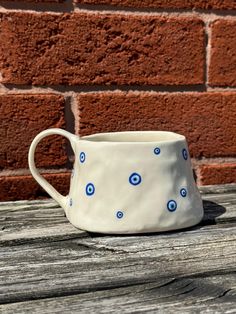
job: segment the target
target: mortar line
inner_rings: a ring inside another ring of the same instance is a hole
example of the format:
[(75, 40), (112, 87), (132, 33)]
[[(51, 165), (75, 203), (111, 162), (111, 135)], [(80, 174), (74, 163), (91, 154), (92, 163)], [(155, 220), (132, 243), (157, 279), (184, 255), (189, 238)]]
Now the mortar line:
[(196, 182), (197, 186), (201, 186), (203, 185), (201, 171), (200, 172), (200, 168), (199, 166), (195, 166), (194, 170), (195, 172), (196, 178)]
[[(0, 171), (0, 178), (2, 177), (6, 177), (25, 176), (31, 176), (31, 172), (30, 172), (29, 168), (21, 168), (19, 169), (14, 169), (16, 170), (11, 169), (7, 169), (3, 170)], [(67, 168), (55, 169), (51, 168), (49, 169), (41, 168), (37, 168), (41, 175), (42, 174), (66, 174), (70, 173), (71, 170)]]
[[(40, 94), (56, 94), (61, 95), (65, 97), (70, 97), (73, 99), (77, 94), (92, 93), (112, 93), (116, 92), (145, 93), (182, 93), (189, 93), (212, 92), (236, 92), (236, 87), (211, 87), (204, 84), (200, 85), (178, 86), (154, 86), (146, 85), (137, 86), (133, 85), (115, 86), (107, 86), (103, 85), (91, 86), (64, 86), (60, 85), (56, 86), (39, 86), (41, 87), (27, 85), (27, 86), (22, 85), (6, 84), (0, 84), (0, 95), (31, 94), (29, 95)], [(209, 58), (210, 50), (207, 54), (206, 59)], [(209, 64), (209, 60), (205, 62)], [(206, 71), (206, 78), (208, 74)], [(209, 65), (205, 67), (208, 68)], [(8, 85), (11, 87), (6, 87)], [(208, 69), (205, 70), (208, 71)]]
[[(216, 157), (214, 158), (202, 158), (204, 159), (191, 158), (192, 165), (196, 172), (200, 165), (217, 165), (217, 166), (221, 165), (236, 164), (236, 157)], [(29, 168), (20, 168), (18, 169), (5, 169), (0, 171), (0, 177), (4, 177), (4, 176), (8, 177), (21, 176), (26, 176), (31, 175)], [(67, 174), (71, 172), (71, 169), (63, 167), (61, 168), (48, 168), (50, 169), (44, 168), (38, 168), (39, 172), (42, 174), (63, 174), (63, 173)]]
[(207, 91), (210, 92), (215, 92), (213, 91), (222, 92), (234, 92), (236, 91), (236, 87), (215, 87), (207, 86)]
[(169, 14), (174, 13), (180, 14), (183, 13), (192, 13), (194, 12), (198, 14), (204, 14), (208, 12), (210, 12), (210, 14), (220, 15), (221, 16), (236, 15), (236, 8), (234, 9), (213, 9), (189, 8), (182, 8), (168, 7), (170, 8), (164, 7), (160, 8), (154, 7), (144, 7), (124, 6), (120, 5), (104, 4), (91, 4), (75, 3), (74, 1), (73, 5), (75, 10), (93, 11), (114, 12), (123, 12), (123, 11), (138, 13), (161, 13), (165, 12)]
[(168, 85), (164, 86), (160, 85), (115, 85), (111, 86), (101, 85), (88, 86), (90, 85), (80, 86), (65, 86), (61, 85), (53, 86), (34, 86), (28, 85), (0, 84), (0, 94), (32, 94), (43, 93), (48, 94), (52, 93), (61, 94), (67, 96), (73, 96), (74, 94), (81, 93), (107, 92), (141, 92), (161, 92), (165, 93), (178, 92), (202, 92), (207, 90), (205, 84), (193, 85)]
[(123, 15), (144, 16), (165, 17), (169, 18), (171, 17), (194, 18), (198, 18), (203, 20), (204, 22), (210, 20), (212, 21), (218, 19), (231, 19), (236, 20), (236, 10), (223, 11), (211, 10), (205, 10), (183, 9), (151, 9), (131, 8), (125, 7), (127, 8), (117, 8), (105, 7), (101, 6), (100, 8), (93, 9), (90, 4), (86, 6), (84, 5), (76, 5), (74, 8), (74, 12), (83, 13), (98, 14), (96, 13), (103, 14), (108, 14), (112, 15), (117, 14)]
[(208, 90), (209, 86), (209, 72), (210, 62), (211, 44), (211, 36), (212, 32), (210, 24), (212, 22), (207, 21), (205, 24), (205, 28), (207, 39), (207, 44), (205, 50), (206, 57), (205, 55), (206, 61), (206, 66), (205, 70), (206, 80), (206, 87)]
[(202, 164), (213, 165), (232, 164), (236, 163), (236, 157), (205, 157), (203, 158), (191, 158), (192, 165), (195, 167), (195, 166), (204, 165)]
[(0, 1), (0, 12), (20, 12), (24, 11), (30, 13), (38, 14), (43, 13), (59, 14), (66, 13), (74, 13), (105, 14), (137, 15), (148, 16), (178, 17), (184, 17), (199, 18), (203, 20), (203, 21), (221, 19), (236, 19), (236, 10), (218, 10), (214, 9), (210, 10), (198, 9), (189, 9), (151, 8), (137, 8), (117, 6), (107, 5), (102, 5), (76, 4), (71, 0), (60, 3), (36, 3), (14, 2), (13, 3), (4, 1)]
[[(77, 97), (76, 94), (74, 94), (72, 99), (71, 100), (71, 111), (74, 117), (74, 134), (77, 134), (78, 136), (78, 132), (77, 132), (80, 128), (80, 114)], [(76, 120), (75, 118), (76, 116)]]

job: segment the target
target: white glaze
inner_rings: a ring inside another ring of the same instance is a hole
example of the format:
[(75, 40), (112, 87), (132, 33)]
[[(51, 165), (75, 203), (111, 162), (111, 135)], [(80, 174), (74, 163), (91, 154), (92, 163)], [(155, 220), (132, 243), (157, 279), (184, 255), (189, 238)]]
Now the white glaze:
[[(32, 143), (29, 154), (29, 165), (33, 176), (44, 189), (63, 207), (70, 222), (75, 226), (81, 229), (94, 232), (123, 234), (132, 233), (142, 233), (172, 230), (188, 227), (199, 223), (203, 216), (203, 210), (202, 201), (194, 180), (186, 140), (184, 136), (171, 132), (150, 131), (136, 132), (102, 133), (79, 138), (66, 131), (58, 129), (50, 129), (40, 133)], [(34, 151), (39, 141), (44, 137), (51, 134), (59, 134), (67, 137), (70, 141), (75, 154), (75, 160), (69, 195), (65, 197), (59, 194), (38, 172), (34, 164)], [(171, 203), (174, 207), (176, 201), (177, 208), (172, 211)], [(184, 148), (188, 154), (183, 153)]]

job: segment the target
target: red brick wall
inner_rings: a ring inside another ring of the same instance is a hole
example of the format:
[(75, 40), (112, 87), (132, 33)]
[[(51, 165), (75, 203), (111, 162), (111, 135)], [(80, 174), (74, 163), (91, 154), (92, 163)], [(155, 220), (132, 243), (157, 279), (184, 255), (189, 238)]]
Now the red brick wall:
[[(171, 130), (186, 135), (199, 185), (232, 183), (236, 180), (236, 2), (232, 0), (200, 0), (196, 1), (182, 0), (74, 0), (30, 0), (18, 1), (3, 1), (0, 5), (0, 177), (0, 200), (28, 199), (45, 197), (46, 193), (40, 188), (30, 175), (27, 164), (27, 155), (30, 144), (36, 134), (45, 129), (53, 127), (60, 127), (81, 135), (85, 135), (97, 132), (132, 130)], [(36, 157), (37, 165), (48, 180), (62, 193), (67, 194), (72, 156), (68, 143), (57, 135), (44, 140), (38, 148)]]

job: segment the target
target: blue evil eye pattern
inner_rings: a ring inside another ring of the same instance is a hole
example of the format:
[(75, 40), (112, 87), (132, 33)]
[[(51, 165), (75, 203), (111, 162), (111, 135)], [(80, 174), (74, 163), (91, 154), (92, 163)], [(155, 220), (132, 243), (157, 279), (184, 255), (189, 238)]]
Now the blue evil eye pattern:
[(141, 177), (138, 173), (132, 173), (129, 178), (129, 180), (130, 184), (135, 185), (136, 185), (140, 184), (142, 180)]
[(171, 212), (175, 211), (177, 209), (177, 205), (176, 201), (172, 200), (170, 200), (167, 204), (167, 209)]
[(73, 205), (72, 197), (71, 199), (70, 197), (69, 203), (70, 207)]
[(154, 148), (154, 154), (159, 155), (161, 151), (159, 147), (155, 147), (157, 148)]
[(124, 215), (125, 214), (121, 211), (117, 211), (116, 216), (118, 219), (122, 219)]
[(182, 151), (182, 155), (185, 160), (189, 159), (188, 158), (188, 154), (186, 149), (184, 148)]
[(187, 195), (187, 190), (184, 188), (183, 187), (180, 191), (180, 195), (183, 197), (186, 197)]
[(86, 186), (86, 194), (89, 196), (93, 195), (95, 191), (95, 188), (93, 184), (92, 183), (88, 183)]
[(84, 152), (81, 152), (80, 155), (80, 162), (83, 163), (84, 163), (84, 162), (86, 158), (86, 156)]

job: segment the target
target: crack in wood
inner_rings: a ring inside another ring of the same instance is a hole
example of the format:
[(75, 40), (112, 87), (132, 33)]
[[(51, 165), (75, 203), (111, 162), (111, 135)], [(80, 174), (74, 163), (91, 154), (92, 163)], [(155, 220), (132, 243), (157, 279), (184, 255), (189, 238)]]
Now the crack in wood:
[(225, 187), (205, 189), (205, 215), (202, 224), (188, 229), (166, 233), (126, 236), (93, 234), (80, 231), (69, 224), (63, 215), (63, 211), (51, 201), (41, 201), (13, 203), (0, 204), (0, 302), (6, 305), (0, 305), (0, 312), (6, 314), (32, 312), (54, 313), (57, 306), (64, 314), (76, 312), (85, 313), (99, 312), (129, 314), (133, 312), (161, 312), (182, 314), (187, 309), (191, 314), (201, 309), (204, 313), (211, 307), (211, 314), (220, 313), (219, 309), (224, 313), (226, 308), (235, 310), (235, 285), (236, 275), (235, 262), (236, 198), (232, 185), (228, 191)]
[(110, 247), (104, 246), (100, 246), (95, 244), (87, 243), (76, 242), (78, 246), (90, 249), (103, 251), (105, 252), (106, 251), (114, 253), (119, 253), (124, 254), (122, 253), (127, 253), (128, 251), (120, 249), (115, 249)]
[[(226, 290), (219, 295), (218, 298), (221, 298), (225, 296), (231, 291), (234, 289), (228, 289)], [(236, 300), (235, 299), (235, 301), (236, 301)]]

